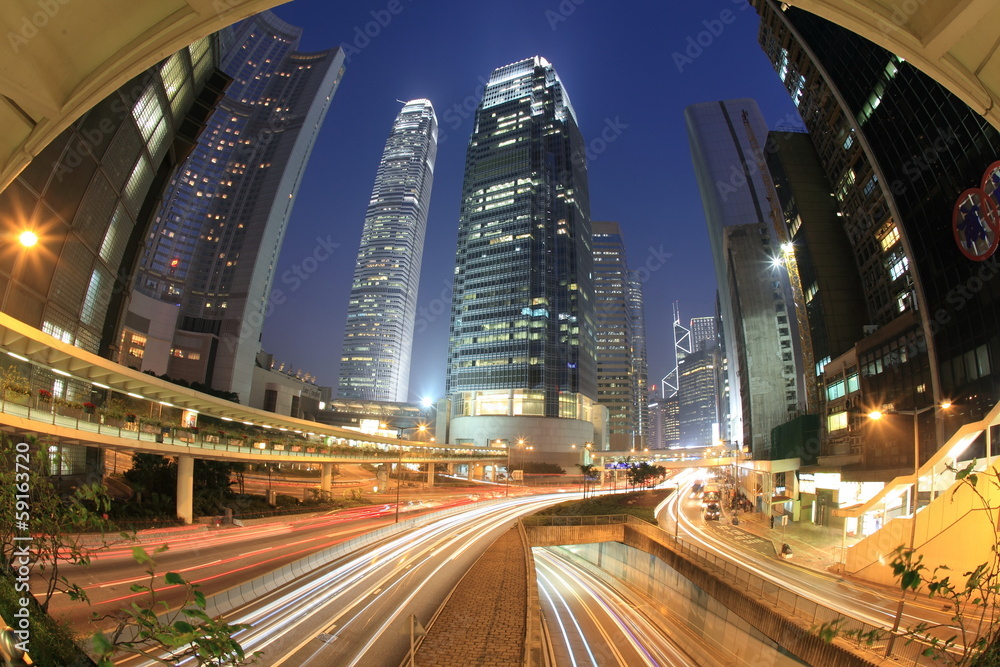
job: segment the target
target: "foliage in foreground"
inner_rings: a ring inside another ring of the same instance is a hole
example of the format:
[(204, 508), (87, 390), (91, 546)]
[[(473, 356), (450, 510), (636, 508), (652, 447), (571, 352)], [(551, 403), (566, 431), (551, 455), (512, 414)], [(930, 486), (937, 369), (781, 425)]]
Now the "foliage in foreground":
[[(98, 667), (113, 667), (115, 658), (127, 654), (138, 655), (165, 665), (175, 665), (184, 660), (194, 660), (196, 665), (229, 666), (249, 664), (255, 661), (261, 654), (255, 653), (248, 657), (233, 634), (249, 628), (248, 624), (229, 624), (206, 613), (206, 599), (198, 584), (189, 583), (179, 573), (169, 572), (164, 575), (162, 588), (156, 589), (156, 564), (153, 557), (140, 547), (134, 547), (133, 556), (137, 562), (146, 566), (148, 584), (135, 583), (131, 587), (131, 592), (148, 594), (143, 605), (133, 602), (114, 617), (118, 623), (110, 634), (98, 633), (93, 636), (93, 648), (98, 657)], [(173, 611), (169, 611), (169, 605), (156, 595), (167, 587), (183, 586), (185, 594), (182, 603)], [(165, 545), (155, 550), (154, 554), (167, 550)], [(108, 618), (95, 616), (94, 621)]]
[[(965, 665), (972, 667), (987, 667), (1000, 666), (1000, 628), (997, 623), (1000, 612), (1000, 553), (998, 549), (1000, 506), (993, 505), (979, 484), (985, 479), (995, 492), (1000, 491), (1000, 473), (994, 468), (982, 473), (975, 472), (975, 460), (960, 470), (952, 469), (957, 481), (963, 482), (952, 495), (960, 488), (969, 489), (976, 496), (994, 533), (990, 559), (955, 577), (948, 566), (940, 566), (930, 569), (923, 563), (923, 556), (904, 546), (897, 547), (892, 554), (891, 568), (904, 596), (909, 591), (925, 590), (928, 597), (944, 601), (944, 609), (951, 611), (950, 622), (937, 624), (922, 622), (904, 629), (899, 636), (908, 643), (918, 641), (925, 645), (922, 655), (944, 664)], [(860, 646), (869, 646), (890, 637), (890, 633), (876, 628), (868, 631), (842, 629), (843, 618), (813, 628), (828, 643), (838, 636), (852, 639)]]

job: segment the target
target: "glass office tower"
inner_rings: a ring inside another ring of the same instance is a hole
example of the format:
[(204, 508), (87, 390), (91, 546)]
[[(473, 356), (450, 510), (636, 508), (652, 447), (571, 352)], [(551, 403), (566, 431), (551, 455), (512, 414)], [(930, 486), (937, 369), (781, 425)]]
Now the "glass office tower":
[(382, 156), (365, 218), (348, 308), (337, 393), (338, 397), (382, 401), (406, 402), (419, 279), (437, 148), (437, 120), (431, 101), (419, 98), (406, 103), (396, 118)]
[[(870, 334), (856, 343), (863, 393), (874, 405), (891, 404), (902, 410), (919, 409), (945, 399), (957, 402), (949, 412), (929, 411), (921, 416), (919, 429), (921, 460), (926, 459), (961, 424), (982, 417), (1000, 397), (1000, 290), (996, 276), (996, 254), (982, 262), (970, 259), (956, 241), (952, 217), (962, 191), (979, 186), (986, 170), (1000, 156), (1000, 134), (982, 117), (938, 83), (892, 53), (844, 28), (804, 11), (763, 0), (751, 2), (761, 17), (759, 41), (801, 114), (833, 190), (860, 274)], [(911, 468), (913, 438), (902, 436), (875, 457), (880, 467)]]
[(724, 348), (728, 353), (727, 368), (729, 388), (728, 423), (720, 428), (731, 440), (752, 447), (757, 457), (770, 450), (770, 430), (798, 415), (806, 406), (805, 378), (789, 275), (785, 268), (772, 215), (773, 190), (764, 179), (755, 147), (762, 150), (767, 137), (767, 128), (756, 102), (751, 98), (694, 104), (685, 109), (692, 159), (704, 208), (718, 281)]
[(593, 307), (591, 224), (584, 142), (566, 90), (552, 65), (538, 56), (499, 68), (492, 73), (477, 111), (466, 159), (454, 281), (447, 390), (452, 401), (450, 441), (479, 445), (530, 438), (534, 447), (557, 451), (594, 441), (593, 406), (597, 393)]
[(273, 274), (295, 198), (310, 152), (344, 70), (344, 54), (337, 48), (309, 54), (296, 50), (302, 31), (265, 11), (223, 31), (224, 55), (221, 69), (234, 79), (217, 111), (212, 115), (196, 147), (169, 184), (145, 242), (120, 344), (121, 363), (234, 392), (247, 399), (264, 320), (275, 307), (270, 298)]
[(609, 409), (609, 434), (611, 448), (615, 450), (632, 449), (639, 438), (638, 409), (639, 402), (636, 392), (642, 388), (634, 380), (633, 345), (635, 324), (630, 303), (630, 279), (624, 242), (619, 224), (615, 222), (595, 221), (592, 226), (593, 234), (595, 306), (597, 346), (598, 401)]

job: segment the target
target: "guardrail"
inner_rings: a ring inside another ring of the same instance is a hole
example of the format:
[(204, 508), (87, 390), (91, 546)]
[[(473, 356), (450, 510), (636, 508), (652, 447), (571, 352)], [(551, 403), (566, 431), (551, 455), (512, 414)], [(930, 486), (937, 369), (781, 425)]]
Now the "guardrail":
[[(630, 529), (666, 547), (707, 571), (711, 575), (750, 597), (770, 605), (780, 613), (814, 631), (823, 624), (836, 624), (839, 636), (878, 662), (884, 661), (891, 635), (887, 628), (871, 624), (815, 601), (760, 576), (723, 557), (686, 540), (679, 539), (658, 527), (629, 515), (609, 515), (605, 516), (534, 516), (521, 519), (525, 526), (592, 526), (625, 524), (624, 530)], [(918, 640), (911, 641), (902, 633), (898, 633), (890, 659), (906, 665), (935, 664), (922, 654), (931, 645)]]
[[(232, 443), (245, 441), (191, 429), (159, 427), (142, 424), (137, 418), (135, 422), (101, 423), (98, 415), (87, 413), (76, 408), (64, 408), (53, 403), (40, 408), (2, 398), (0, 402), (0, 413), (30, 420), (37, 423), (69, 428), (85, 433), (93, 433), (155, 445), (162, 444), (213, 451), (260, 455), (276, 455), (328, 461), (332, 459), (348, 461), (395, 461), (401, 458), (396, 446), (382, 451), (373, 447), (359, 447), (357, 452), (343, 452), (349, 446), (338, 446), (339, 451), (331, 452), (325, 444), (304, 442), (300, 445), (273, 445), (263, 436), (254, 441), (265, 444), (264, 448)], [(418, 455), (403, 451), (403, 462), (418, 460), (506, 460), (506, 452), (500, 453), (484, 448), (482, 452), (465, 453), (429, 450)]]

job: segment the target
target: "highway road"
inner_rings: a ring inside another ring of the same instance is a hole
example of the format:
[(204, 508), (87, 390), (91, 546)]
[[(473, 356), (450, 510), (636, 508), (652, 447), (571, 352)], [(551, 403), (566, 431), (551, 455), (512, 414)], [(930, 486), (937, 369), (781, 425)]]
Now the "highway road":
[[(899, 590), (850, 579), (797, 565), (794, 560), (786, 561), (773, 557), (773, 547), (759, 544), (763, 539), (735, 529), (726, 521), (707, 521), (703, 518), (701, 501), (691, 495), (691, 483), (705, 472), (693, 470), (678, 476), (679, 493), (673, 494), (668, 499), (664, 512), (672, 526), (680, 505), (679, 535), (681, 540), (697, 545), (709, 552), (722, 556), (758, 576), (794, 592), (804, 598), (887, 630), (892, 627), (900, 597)], [(951, 616), (940, 601), (911, 594), (906, 599), (901, 628), (913, 627), (922, 622), (948, 624)], [(744, 538), (741, 543), (734, 541), (734, 537)]]
[[(150, 553), (165, 543), (170, 549), (156, 555), (158, 579), (157, 588), (163, 585), (162, 575), (169, 571), (179, 573), (188, 581), (199, 584), (206, 596), (228, 589), (311, 554), (395, 521), (395, 503), (383, 502), (373, 505), (313, 515), (280, 518), (254, 526), (211, 529), (201, 526), (169, 528), (143, 538), (138, 544), (121, 541), (111, 548), (94, 551), (89, 567), (62, 565), (61, 571), (70, 581), (83, 587), (90, 600), (89, 606), (72, 600), (65, 595), (55, 595), (49, 610), (55, 618), (70, 622), (78, 631), (87, 632), (108, 627), (109, 622), (91, 623), (91, 614), (105, 615), (142, 598), (142, 594), (132, 592), (129, 587), (135, 583), (148, 584), (148, 577), (132, 555), (132, 547), (139, 545)], [(401, 507), (401, 520), (437, 509), (470, 503), (467, 495), (457, 499), (430, 501)], [(181, 588), (168, 588), (162, 592), (162, 599), (171, 605), (180, 604), (182, 592)]]
[(705, 665), (709, 667), (721, 667), (727, 663), (716, 659), (705, 659), (713, 653), (706, 649), (696, 658), (686, 653), (665, 634), (666, 630), (681, 631), (651, 610), (640, 596), (621, 587), (611, 587), (570, 561), (564, 559), (551, 549), (533, 548), (542, 614), (546, 622), (554, 664), (577, 667), (605, 667), (613, 665), (624, 667), (665, 665), (670, 666)]
[[(429, 520), (427, 524), (341, 558), (303, 578), (282, 587), (225, 617), (231, 623), (249, 623), (252, 628), (237, 635), (246, 652), (261, 651), (260, 665), (369, 666), (399, 665), (409, 650), (409, 615), (413, 614), (425, 624), (478, 556), (520, 517), (578, 494), (554, 494), (545, 496), (471, 505), (468, 510), (452, 516)], [(128, 665), (147, 664), (137, 660), (122, 663)]]

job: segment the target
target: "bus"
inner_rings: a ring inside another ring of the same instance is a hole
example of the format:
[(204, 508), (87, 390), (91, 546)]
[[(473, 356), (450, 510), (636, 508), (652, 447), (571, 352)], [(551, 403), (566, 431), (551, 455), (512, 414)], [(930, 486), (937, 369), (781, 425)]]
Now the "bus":
[(708, 505), (710, 503), (714, 503), (718, 504), (721, 503), (721, 494), (719, 486), (713, 483), (709, 483), (704, 486), (702, 497), (702, 503), (703, 507)]

